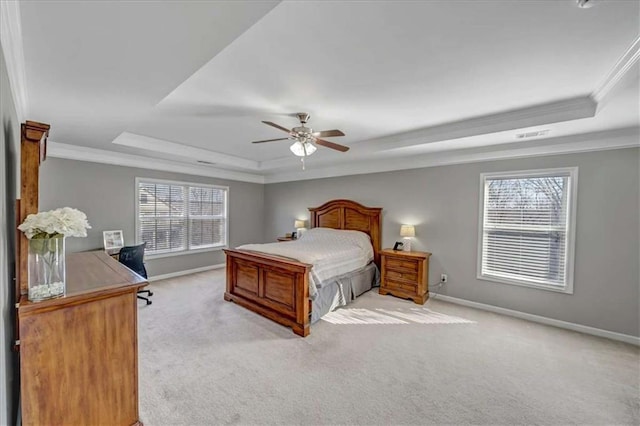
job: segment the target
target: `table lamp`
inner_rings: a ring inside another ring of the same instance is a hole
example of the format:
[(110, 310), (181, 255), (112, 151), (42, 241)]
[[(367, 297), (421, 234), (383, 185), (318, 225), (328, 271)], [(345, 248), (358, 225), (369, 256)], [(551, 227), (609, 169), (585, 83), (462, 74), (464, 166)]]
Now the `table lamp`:
[(411, 238), (416, 236), (415, 235), (415, 227), (412, 225), (401, 225), (400, 234), (401, 237), (403, 237), (403, 250), (406, 251), (411, 251)]
[(298, 239), (302, 233), (306, 230), (305, 225), (306, 225), (306, 221), (302, 220), (295, 220), (294, 224), (294, 228), (296, 228), (297, 235)]

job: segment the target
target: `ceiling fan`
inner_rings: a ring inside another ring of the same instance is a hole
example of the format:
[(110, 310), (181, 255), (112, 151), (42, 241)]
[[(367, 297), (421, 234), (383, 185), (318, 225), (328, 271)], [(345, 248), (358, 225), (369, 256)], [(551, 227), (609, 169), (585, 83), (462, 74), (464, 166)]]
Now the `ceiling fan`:
[(317, 149), (317, 145), (323, 146), (332, 149), (342, 152), (348, 151), (349, 147), (328, 141), (320, 138), (327, 137), (331, 137), (346, 136), (343, 132), (337, 129), (314, 132), (311, 128), (305, 126), (310, 117), (309, 113), (297, 113), (296, 115), (302, 125), (295, 127), (290, 130), (273, 122), (267, 121), (261, 121), (263, 123), (288, 133), (288, 137), (273, 139), (254, 141), (251, 143), (261, 143), (288, 140), (294, 140), (295, 142), (290, 148), (293, 154), (302, 158), (304, 170), (304, 158), (314, 153)]

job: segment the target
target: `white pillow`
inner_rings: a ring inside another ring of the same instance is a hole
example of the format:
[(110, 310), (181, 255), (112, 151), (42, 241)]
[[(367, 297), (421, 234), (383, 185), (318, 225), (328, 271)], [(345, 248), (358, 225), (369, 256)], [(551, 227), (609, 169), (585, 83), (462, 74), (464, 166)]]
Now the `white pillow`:
[(349, 230), (342, 230), (330, 228), (312, 228), (304, 232), (299, 239), (306, 242), (318, 241), (325, 242), (330, 242), (341, 245), (352, 244), (365, 250), (370, 253), (370, 256), (373, 257), (373, 249), (369, 235), (361, 231)]

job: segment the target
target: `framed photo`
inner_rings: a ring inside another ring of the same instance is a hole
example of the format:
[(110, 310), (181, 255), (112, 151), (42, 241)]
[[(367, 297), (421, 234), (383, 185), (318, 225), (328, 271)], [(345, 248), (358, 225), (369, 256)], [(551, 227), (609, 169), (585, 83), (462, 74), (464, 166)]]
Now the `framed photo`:
[(122, 248), (124, 245), (123, 234), (123, 230), (113, 230), (111, 231), (103, 231), (103, 235), (104, 249), (107, 250)]
[(404, 245), (403, 242), (396, 242), (393, 248), (393, 250), (395, 250), (399, 251), (403, 250)]

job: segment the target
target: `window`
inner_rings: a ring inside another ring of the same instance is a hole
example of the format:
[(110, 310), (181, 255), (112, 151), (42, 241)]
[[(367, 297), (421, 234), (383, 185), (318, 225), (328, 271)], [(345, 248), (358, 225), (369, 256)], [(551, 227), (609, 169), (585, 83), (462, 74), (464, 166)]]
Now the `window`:
[(576, 168), (504, 173), (481, 174), (481, 193), (478, 269), (478, 278), (512, 284), (535, 287), (569, 293), (573, 293), (573, 263), (577, 174)]
[(228, 237), (227, 208), (228, 187), (194, 184), (136, 178), (137, 202), (136, 234), (138, 243), (146, 242), (146, 255), (161, 255), (184, 254), (199, 250), (207, 250), (226, 246)]

